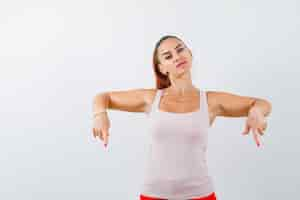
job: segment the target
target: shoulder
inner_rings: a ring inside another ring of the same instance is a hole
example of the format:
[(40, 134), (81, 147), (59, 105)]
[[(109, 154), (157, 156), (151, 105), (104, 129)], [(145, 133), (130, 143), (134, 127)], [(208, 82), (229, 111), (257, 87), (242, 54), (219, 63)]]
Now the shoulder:
[(206, 91), (206, 93), (207, 99), (210, 104), (218, 104), (220, 100), (224, 95), (228, 94), (228, 93), (220, 91), (210, 90)]
[(237, 105), (241, 104), (238, 102), (245, 102), (249, 104), (252, 102), (252, 99), (250, 98), (240, 96), (229, 92), (219, 91), (213, 91), (209, 90), (211, 91), (207, 91), (207, 101), (211, 110), (213, 110), (218, 115), (220, 115), (223, 111), (225, 106), (231, 108), (232, 106), (230, 105)]
[(215, 101), (217, 97), (219, 92), (210, 90), (206, 90), (208, 91), (205, 91), (207, 98), (209, 101)]
[(212, 112), (217, 112), (215, 113), (219, 112), (220, 108), (220, 105), (218, 101), (218, 98), (222, 92), (210, 90), (205, 91), (206, 93), (207, 101), (209, 108), (211, 111)]
[(148, 104), (152, 104), (152, 102), (153, 102), (156, 95), (159, 90), (160, 89), (154, 88), (146, 88), (142, 90), (143, 92), (144, 98), (146, 103)]

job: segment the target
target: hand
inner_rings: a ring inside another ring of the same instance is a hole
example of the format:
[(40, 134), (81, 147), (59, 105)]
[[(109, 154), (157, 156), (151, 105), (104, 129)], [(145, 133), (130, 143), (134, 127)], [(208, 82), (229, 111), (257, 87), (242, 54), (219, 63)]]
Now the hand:
[(94, 117), (93, 132), (94, 137), (97, 138), (97, 135), (100, 139), (100, 140), (104, 141), (104, 146), (106, 147), (108, 143), (108, 138), (109, 134), (108, 130), (110, 127), (110, 122), (106, 112), (105, 113), (101, 113), (101, 114)]
[(259, 137), (264, 135), (264, 132), (267, 126), (266, 120), (262, 112), (257, 108), (254, 107), (250, 109), (246, 123), (245, 129), (242, 134), (244, 135), (249, 134), (250, 129), (252, 129), (253, 136), (255, 141), (258, 147), (260, 144)]

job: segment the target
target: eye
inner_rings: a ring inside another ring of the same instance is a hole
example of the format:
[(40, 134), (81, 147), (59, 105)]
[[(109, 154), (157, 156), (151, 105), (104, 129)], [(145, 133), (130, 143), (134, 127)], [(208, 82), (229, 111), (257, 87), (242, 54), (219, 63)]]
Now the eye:
[(178, 52), (180, 52), (184, 50), (184, 47), (180, 48), (179, 47)]
[(165, 57), (165, 59), (170, 59), (171, 57), (172, 56), (169, 56)]

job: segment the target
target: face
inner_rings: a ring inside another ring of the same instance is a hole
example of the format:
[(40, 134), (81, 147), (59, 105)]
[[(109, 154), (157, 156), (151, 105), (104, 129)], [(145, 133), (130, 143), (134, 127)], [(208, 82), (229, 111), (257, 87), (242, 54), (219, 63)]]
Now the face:
[(170, 76), (178, 76), (190, 70), (192, 61), (192, 56), (190, 50), (186, 47), (184, 43), (179, 40), (175, 38), (168, 38), (161, 43), (158, 49), (158, 58), (160, 62), (159, 67), (161, 72), (165, 74), (168, 72)]

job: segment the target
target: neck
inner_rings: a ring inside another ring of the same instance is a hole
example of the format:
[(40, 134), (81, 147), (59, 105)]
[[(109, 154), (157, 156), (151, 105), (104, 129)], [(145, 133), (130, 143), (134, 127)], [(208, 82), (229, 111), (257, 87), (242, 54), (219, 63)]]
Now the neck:
[(188, 92), (194, 91), (196, 88), (193, 86), (192, 81), (190, 77), (190, 73), (184, 73), (182, 76), (178, 77), (170, 77), (171, 85), (172, 86), (168, 87), (168, 93), (183, 95)]

